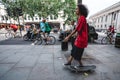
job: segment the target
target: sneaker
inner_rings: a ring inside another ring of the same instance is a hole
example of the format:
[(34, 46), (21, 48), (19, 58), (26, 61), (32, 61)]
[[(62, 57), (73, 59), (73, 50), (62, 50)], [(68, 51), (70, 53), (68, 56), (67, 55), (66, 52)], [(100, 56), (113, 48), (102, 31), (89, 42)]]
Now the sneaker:
[(31, 45), (35, 45), (33, 42)]

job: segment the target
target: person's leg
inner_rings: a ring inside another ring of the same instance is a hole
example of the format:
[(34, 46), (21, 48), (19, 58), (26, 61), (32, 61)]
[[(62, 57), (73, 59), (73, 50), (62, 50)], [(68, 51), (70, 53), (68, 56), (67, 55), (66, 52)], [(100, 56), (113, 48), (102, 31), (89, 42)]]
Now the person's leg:
[(79, 64), (79, 66), (83, 66), (83, 64), (81, 60), (83, 55), (84, 49), (85, 48), (81, 48), (80, 51), (80, 59), (78, 60)]
[(68, 62), (63, 65), (71, 65), (71, 63), (73, 59), (73, 57), (71, 55), (68, 59)]
[(17, 29), (13, 29), (14, 33), (13, 32), (14, 38), (16, 37), (16, 33)]
[(31, 39), (32, 41), (34, 34), (34, 32), (33, 34), (32, 32), (30, 40)]
[(109, 37), (110, 44), (112, 44), (112, 33)]
[(43, 33), (45, 44), (47, 44), (47, 38), (46, 31), (43, 32)]
[(83, 66), (83, 64), (81, 60), (79, 62), (79, 66)]
[(72, 60), (73, 62), (74, 57), (73, 57), (76, 51), (76, 47), (74, 45), (72, 48), (70, 57), (68, 59), (67, 63), (63, 65), (71, 65)]

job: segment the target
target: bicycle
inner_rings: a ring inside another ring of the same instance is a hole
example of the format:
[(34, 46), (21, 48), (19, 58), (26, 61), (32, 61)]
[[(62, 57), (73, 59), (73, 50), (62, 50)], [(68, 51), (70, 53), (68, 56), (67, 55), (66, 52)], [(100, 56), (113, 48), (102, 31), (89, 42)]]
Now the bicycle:
[(6, 33), (5, 32), (5, 37), (8, 38), (13, 38), (18, 37), (22, 37), (22, 36), (21, 32), (16, 32), (16, 34), (13, 34), (15, 33), (11, 30), (13, 29), (8, 29)]
[(107, 32), (107, 36), (103, 37), (101, 40), (101, 44), (115, 44), (115, 40), (114, 35), (111, 34), (111, 32)]
[(41, 34), (43, 33), (39, 33), (37, 38), (36, 39), (33, 44), (37, 45), (41, 45), (43, 42), (49, 45), (54, 45), (56, 42), (56, 38), (55, 37), (51, 35), (47, 35), (47, 38), (43, 38), (45, 37)]

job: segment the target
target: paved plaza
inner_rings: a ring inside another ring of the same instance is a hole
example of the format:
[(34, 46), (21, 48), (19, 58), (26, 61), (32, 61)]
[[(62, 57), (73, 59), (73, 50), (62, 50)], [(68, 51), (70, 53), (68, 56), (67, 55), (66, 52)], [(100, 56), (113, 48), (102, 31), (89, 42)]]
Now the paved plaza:
[[(70, 54), (71, 47), (69, 44), (69, 50), (67, 51), (61, 51), (61, 46), (59, 45), (39, 45), (35, 46), (29, 45), (0, 45), (0, 80), (119, 80), (120, 78), (120, 49), (118, 48), (116, 48), (112, 45), (95, 45), (89, 44), (88, 48), (85, 49), (84, 55), (82, 59), (85, 65), (92, 64), (96, 65), (97, 68), (96, 68), (94, 72), (88, 72), (74, 73), (70, 71), (65, 69), (63, 65), (66, 61), (66, 59)], [(77, 64), (76, 61), (73, 61), (73, 64)]]

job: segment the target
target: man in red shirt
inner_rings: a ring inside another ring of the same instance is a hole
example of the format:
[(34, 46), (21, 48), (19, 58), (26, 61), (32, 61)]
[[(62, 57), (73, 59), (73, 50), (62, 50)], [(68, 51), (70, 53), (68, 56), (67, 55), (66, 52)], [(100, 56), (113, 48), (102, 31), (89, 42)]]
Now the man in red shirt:
[(86, 48), (88, 44), (88, 36), (87, 23), (86, 18), (88, 14), (88, 10), (83, 4), (79, 4), (77, 7), (79, 8), (76, 9), (76, 13), (78, 16), (78, 22), (75, 30), (69, 35), (64, 39), (64, 41), (68, 41), (71, 36), (77, 32), (77, 36), (75, 41), (74, 44), (73, 50), (71, 51), (71, 55), (68, 59), (68, 62), (65, 64), (63, 65), (71, 65), (72, 60), (74, 59), (78, 61), (81, 67), (82, 66), (84, 65), (82, 64), (81, 60), (84, 50), (84, 48)]
[(110, 43), (112, 44), (112, 39), (115, 32), (114, 27), (115, 26), (111, 26), (111, 24), (108, 29), (107, 35), (110, 39)]
[(14, 31), (14, 34), (13, 34), (15, 38), (16, 32), (18, 30), (18, 26), (14, 24), (10, 24), (10, 28)]
[(14, 32), (16, 32), (18, 28), (17, 25), (13, 24), (10, 24), (10, 28), (12, 28)]

